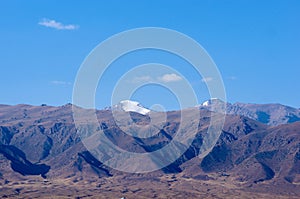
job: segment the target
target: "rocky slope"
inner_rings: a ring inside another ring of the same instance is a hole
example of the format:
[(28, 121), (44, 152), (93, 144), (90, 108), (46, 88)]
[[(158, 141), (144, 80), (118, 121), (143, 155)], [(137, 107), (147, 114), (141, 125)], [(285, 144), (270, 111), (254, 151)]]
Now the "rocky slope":
[[(72, 116), (72, 105), (68, 104), (60, 107), (20, 105), (12, 106), (0, 105), (0, 162), (1, 184), (5, 187), (6, 182), (30, 179), (35, 176), (49, 180), (70, 179), (74, 182), (95, 179), (117, 179), (121, 176), (129, 177), (136, 176), (138, 180), (164, 178), (172, 174), (177, 180), (173, 183), (186, 179), (202, 182), (218, 182), (225, 181), (231, 185), (235, 185), (243, 187), (252, 187), (263, 192), (272, 192), (277, 191), (281, 194), (289, 192), (295, 195), (300, 195), (299, 189), (300, 177), (300, 122), (275, 126), (268, 126), (262, 123), (243, 116), (235, 115), (227, 115), (222, 133), (212, 151), (205, 157), (201, 159), (197, 157), (203, 144), (203, 140), (211, 119), (212, 112), (205, 110), (200, 110), (200, 117), (192, 111), (188, 116), (191, 124), (197, 124), (195, 139), (183, 155), (171, 164), (157, 171), (149, 173), (136, 175), (117, 171), (105, 166), (90, 153), (82, 143), (75, 127)], [(127, 135), (115, 122), (110, 110), (96, 111), (99, 123), (105, 134), (114, 144), (125, 150), (141, 153), (152, 152), (164, 147), (170, 142), (177, 132), (180, 122), (181, 111), (167, 112), (167, 120), (158, 134), (149, 138), (140, 138)], [(130, 130), (133, 124), (144, 126), (151, 122), (149, 115), (143, 115), (136, 113), (131, 113), (132, 122), (127, 125), (125, 130)], [(195, 125), (190, 125), (184, 130), (189, 131), (195, 130)], [(164, 160), (164, 156), (157, 156), (156, 163)]]

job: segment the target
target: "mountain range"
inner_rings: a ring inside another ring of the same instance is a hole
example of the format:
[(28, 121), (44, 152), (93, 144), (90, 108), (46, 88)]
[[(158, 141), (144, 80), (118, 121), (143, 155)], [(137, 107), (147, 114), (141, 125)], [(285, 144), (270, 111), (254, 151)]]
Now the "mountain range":
[[(112, 143), (125, 150), (140, 153), (153, 152), (166, 146), (174, 138), (180, 125), (182, 111), (186, 111), (191, 125), (185, 126), (185, 131), (197, 131), (194, 140), (184, 153), (173, 163), (156, 171), (140, 174), (134, 174), (118, 171), (106, 166), (89, 152), (83, 144), (75, 126), (72, 114), (72, 103), (57, 107), (44, 105), (39, 106), (23, 105), (0, 105), (0, 197), (57, 197), (74, 198), (75, 194), (79, 198), (87, 197), (104, 198), (110, 197), (117, 198), (125, 197), (130, 198), (180, 198), (184, 197), (207, 198), (225, 197), (232, 198), (298, 198), (300, 194), (300, 114), (298, 109), (278, 104), (267, 104), (263, 105), (238, 103), (232, 104), (223, 102), (217, 99), (211, 99), (196, 107), (184, 110), (166, 112), (166, 121), (158, 133), (152, 137), (142, 138), (127, 135), (124, 131), (131, 130), (133, 125), (140, 125), (139, 131), (143, 132), (143, 127), (150, 123), (156, 113), (141, 106), (138, 102), (126, 101), (105, 110), (97, 110), (96, 114), (101, 128)], [(214, 114), (222, 115), (216, 112), (218, 106), (226, 106), (225, 124), (215, 146), (205, 157), (199, 158), (204, 138)], [(129, 113), (132, 121), (124, 121), (128, 124), (121, 129), (114, 119), (113, 111)], [(158, 156), (154, 163), (164, 162), (164, 156)], [(137, 165), (127, 165), (133, 167)]]
[(205, 109), (213, 111), (217, 110), (218, 107), (225, 107), (226, 113), (234, 115), (241, 115), (258, 121), (265, 124), (269, 125), (274, 126), (282, 124), (292, 123), (300, 120), (300, 109), (295, 108), (279, 104), (258, 104), (236, 103), (232, 104), (230, 103), (226, 103), (219, 99), (211, 99), (207, 101), (198, 106), (201, 109)]

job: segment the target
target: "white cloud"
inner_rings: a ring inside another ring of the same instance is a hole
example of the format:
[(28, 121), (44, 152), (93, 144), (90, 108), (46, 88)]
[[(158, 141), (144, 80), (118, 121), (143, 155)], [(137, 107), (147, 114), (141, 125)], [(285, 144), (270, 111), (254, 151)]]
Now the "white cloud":
[(171, 74), (166, 74), (161, 77), (159, 77), (159, 81), (160, 80), (164, 82), (172, 82), (181, 81), (182, 79), (183, 78), (178, 75), (174, 73), (169, 73)]
[(213, 78), (211, 77), (205, 77), (204, 79), (203, 77), (201, 81), (205, 83), (207, 83), (213, 81)]
[(80, 26), (71, 24), (65, 25), (60, 22), (57, 22), (57, 21), (45, 18), (43, 19), (38, 23), (39, 25), (47, 27), (56, 29), (61, 30), (74, 30), (80, 28), (78, 27)]
[(140, 77), (136, 77), (131, 81), (134, 83), (139, 83), (152, 81), (152, 78), (149, 76), (138, 76)]
[(229, 80), (236, 80), (238, 78), (235, 76), (231, 76), (227, 77)]
[(56, 85), (71, 85), (71, 82), (62, 81), (54, 80), (50, 82), (51, 84)]

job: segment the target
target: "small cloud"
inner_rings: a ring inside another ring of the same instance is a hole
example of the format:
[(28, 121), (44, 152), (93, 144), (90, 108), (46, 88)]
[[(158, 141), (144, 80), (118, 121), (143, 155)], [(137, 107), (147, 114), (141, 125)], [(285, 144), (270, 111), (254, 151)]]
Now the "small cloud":
[(236, 80), (238, 78), (235, 76), (230, 76), (228, 77), (227, 78), (227, 79), (232, 80)]
[(172, 82), (181, 81), (182, 79), (183, 78), (178, 75), (174, 73), (169, 73), (171, 74), (166, 74), (161, 77), (157, 78), (160, 80), (167, 83), (168, 82)]
[(204, 79), (203, 77), (201, 81), (205, 83), (207, 83), (213, 81), (213, 78), (211, 77), (205, 77)]
[(51, 84), (56, 85), (71, 85), (71, 82), (67, 82), (63, 81), (54, 80), (50, 82)]
[(148, 82), (152, 80), (153, 79), (149, 76), (141, 76), (139, 77), (135, 77), (132, 81), (133, 83), (137, 83)]
[(47, 27), (52, 28), (59, 30), (74, 30), (80, 28), (78, 27), (80, 26), (71, 24), (65, 25), (60, 22), (57, 22), (57, 21), (45, 18), (43, 19), (38, 23), (39, 25)]

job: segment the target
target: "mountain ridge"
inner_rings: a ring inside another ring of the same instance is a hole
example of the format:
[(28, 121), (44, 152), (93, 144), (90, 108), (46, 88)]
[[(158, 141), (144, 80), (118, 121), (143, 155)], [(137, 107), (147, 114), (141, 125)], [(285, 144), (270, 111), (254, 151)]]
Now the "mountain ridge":
[[(193, 142), (184, 154), (171, 164), (157, 171), (145, 174), (129, 174), (109, 168), (93, 156), (82, 143), (80, 137), (77, 133), (72, 116), (72, 105), (68, 104), (60, 107), (22, 105), (12, 106), (0, 106), (0, 160), (1, 164), (0, 170), (1, 176), (0, 183), (3, 187), (8, 180), (10, 186), (19, 181), (34, 179), (38, 181), (37, 174), (42, 179), (53, 182), (58, 180), (71, 181), (76, 184), (85, 181), (92, 183), (111, 179), (116, 185), (118, 180), (124, 181), (127, 187), (132, 187), (137, 181), (142, 184), (147, 183), (146, 178), (155, 183), (158, 178), (165, 183), (164, 179), (174, 175), (174, 180), (168, 179), (169, 183), (180, 187), (187, 184), (189, 180), (196, 183), (204, 183), (208, 182), (213, 184), (223, 182), (239, 190), (241, 189), (286, 195), (290, 192), (295, 195), (300, 195), (296, 188), (300, 182), (300, 173), (299, 169), (300, 159), (300, 122), (296, 122), (274, 126), (270, 126), (241, 115), (226, 115), (225, 122), (221, 135), (211, 152), (205, 157), (201, 159), (197, 158), (202, 144), (202, 139), (209, 125), (211, 117), (214, 112), (204, 109), (193, 108), (201, 113), (199, 118), (194, 117), (192, 111), (189, 120), (193, 122), (199, 121), (197, 133)], [(144, 125), (149, 124), (149, 116), (130, 112), (132, 120), (125, 129), (120, 129), (115, 122), (111, 110), (97, 110), (96, 113), (101, 127), (111, 142), (125, 150), (142, 153), (154, 151), (163, 147), (170, 142), (177, 130), (180, 122), (180, 111), (173, 111), (167, 112), (167, 120), (160, 132), (153, 137), (142, 139), (127, 135), (123, 130), (129, 130), (131, 124)], [(135, 181), (126, 180), (134, 177)], [(36, 173), (28, 172), (32, 170), (38, 171)], [(32, 168), (41, 168), (40, 171)]]
[(274, 126), (282, 124), (291, 123), (298, 121), (300, 121), (300, 109), (295, 108), (277, 103), (265, 104), (260, 104), (242, 103), (238, 102), (233, 104), (217, 99), (211, 99), (197, 106), (201, 109), (204, 109), (217, 112), (220, 110), (225, 109), (226, 114), (242, 115), (247, 117), (269, 125)]

